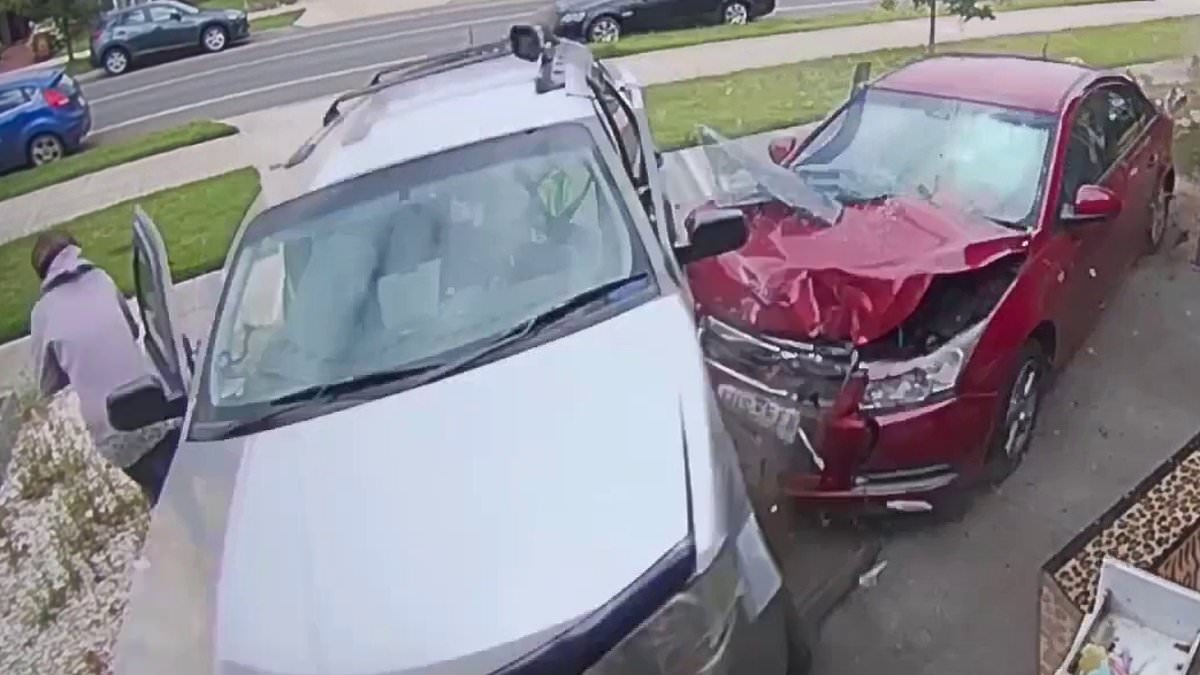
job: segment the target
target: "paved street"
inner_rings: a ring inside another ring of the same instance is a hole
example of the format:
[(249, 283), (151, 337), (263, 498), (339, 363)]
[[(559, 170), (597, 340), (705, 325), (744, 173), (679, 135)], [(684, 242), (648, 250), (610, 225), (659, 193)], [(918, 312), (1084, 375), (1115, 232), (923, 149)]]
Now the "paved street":
[[(1033, 672), (1036, 662), (1038, 569), (1051, 555), (1196, 433), (1195, 383), (1200, 376), (1200, 273), (1188, 264), (1196, 242), (1197, 202), (1194, 194), (1184, 205), (1183, 223), (1192, 229), (1190, 243), (1142, 261), (1102, 317), (1085, 351), (1079, 353), (1051, 391), (1028, 460), (1000, 490), (980, 496), (963, 519), (945, 524), (912, 524), (888, 533), (880, 558), (889, 562), (874, 588), (857, 590), (830, 618), (823, 628), (814, 675), (869, 675), (893, 673), (1005, 675)], [(809, 533), (801, 545), (817, 549), (843, 545), (844, 533)]]
[[(196, 119), (220, 119), (336, 93), (361, 85), (379, 67), (405, 59), (502, 38), (511, 24), (530, 17), (547, 4), (542, 0), (508, 0), (483, 4), (458, 4), (321, 28), (291, 30), (260, 36), (253, 42), (213, 56), (197, 56), (141, 69), (119, 78), (105, 78), (86, 84), (85, 90), (94, 107), (95, 140), (100, 141), (168, 127)], [(778, 16), (797, 16), (861, 9), (873, 5), (875, 0), (779, 0)]]

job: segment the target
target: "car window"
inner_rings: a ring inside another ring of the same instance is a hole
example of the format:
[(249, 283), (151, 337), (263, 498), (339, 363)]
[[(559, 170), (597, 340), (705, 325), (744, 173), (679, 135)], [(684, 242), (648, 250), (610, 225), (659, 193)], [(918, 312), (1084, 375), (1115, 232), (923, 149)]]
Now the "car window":
[(631, 163), (630, 172), (630, 178), (637, 187), (641, 187), (646, 184), (646, 173), (641, 150), (641, 142), (636, 123), (628, 114), (618, 98), (620, 95), (609, 81), (604, 80), (601, 88), (600, 103), (605, 112), (615, 125), (618, 133), (618, 141), (624, 149), (625, 155)]
[(0, 90), (0, 113), (4, 113), (14, 109), (28, 101), (27, 93), (22, 89), (10, 89), (6, 90)]
[(129, 12), (120, 17), (116, 23), (119, 25), (138, 25), (147, 23), (148, 20), (145, 13), (145, 10), (139, 10), (135, 11)]
[(1036, 217), (1045, 180), (1047, 150), (1056, 119), (1050, 115), (952, 99), (871, 88), (848, 105), (805, 148), (793, 169), (811, 188), (843, 203), (900, 195), (955, 207), (1013, 227), (1030, 228)]
[(1105, 89), (1106, 115), (1106, 134), (1111, 154), (1111, 159), (1115, 161), (1137, 142), (1151, 117), (1152, 109), (1148, 101), (1131, 85), (1116, 85)]
[(264, 212), (247, 226), (245, 239), (230, 265), (229, 285), (215, 329), (213, 351), (197, 419), (202, 422), (227, 421), (296, 391), (385, 371), (430, 365), (505, 331), (579, 293), (650, 269), (628, 207), (635, 200), (610, 173), (588, 127), (569, 124), (455, 149), (343, 182)]
[(1103, 91), (1094, 92), (1082, 101), (1071, 124), (1067, 150), (1063, 164), (1063, 173), (1059, 204), (1066, 208), (1073, 204), (1079, 188), (1086, 184), (1099, 184), (1111, 164), (1107, 135), (1105, 131), (1107, 125), (1108, 105), (1107, 94)]
[(174, 21), (174, 17), (181, 13), (177, 8), (165, 6), (153, 6), (148, 8), (151, 22), (160, 23)]

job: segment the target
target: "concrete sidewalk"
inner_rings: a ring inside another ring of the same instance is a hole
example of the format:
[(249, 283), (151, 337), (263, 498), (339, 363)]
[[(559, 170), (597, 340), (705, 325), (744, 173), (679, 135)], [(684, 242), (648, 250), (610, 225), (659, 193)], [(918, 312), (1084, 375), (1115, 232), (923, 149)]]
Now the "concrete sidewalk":
[[(631, 69), (643, 84), (648, 85), (722, 75), (744, 70), (780, 65), (827, 57), (861, 53), (890, 48), (925, 46), (928, 39), (928, 19), (908, 20), (712, 43), (676, 49), (644, 53), (613, 60)], [(965, 23), (954, 17), (944, 17), (938, 20), (937, 37), (939, 45), (979, 38), (1059, 31), (1073, 28), (1122, 24), (1185, 16), (1200, 16), (1200, 0), (1135, 0), (1130, 2), (1045, 8), (997, 13), (995, 20), (973, 20)], [(1200, 28), (1190, 42), (1200, 50)]]
[(226, 120), (241, 131), (236, 135), (132, 162), (4, 201), (2, 207), (4, 216), (0, 223), (0, 244), (13, 240), (117, 203), (245, 167), (254, 166), (265, 175), (270, 166), (283, 161), (310, 135), (317, 130), (328, 100), (322, 99), (259, 112)]

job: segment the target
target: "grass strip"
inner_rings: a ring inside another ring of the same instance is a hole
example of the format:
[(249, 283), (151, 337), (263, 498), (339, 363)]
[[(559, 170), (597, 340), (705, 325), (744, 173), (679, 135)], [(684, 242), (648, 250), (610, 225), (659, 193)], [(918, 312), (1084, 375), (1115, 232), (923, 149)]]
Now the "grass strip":
[[(927, 11), (910, 8), (907, 4), (903, 7), (889, 10), (878, 7), (867, 10), (812, 16), (792, 19), (768, 17), (742, 26), (721, 25), (632, 35), (611, 44), (593, 45), (593, 53), (602, 58), (619, 57), (654, 51), (686, 47), (709, 43), (791, 33), (807, 32), (929, 17)], [(1002, 0), (992, 5), (995, 13), (1051, 7), (1125, 2), (1129, 0)]]
[[(132, 221), (134, 204), (141, 204), (161, 229), (170, 256), (173, 279), (178, 282), (220, 269), (232, 238), (260, 189), (260, 179), (256, 168), (246, 168), (132, 200), (79, 217), (54, 228), (70, 231), (80, 243), (87, 258), (107, 271), (127, 294), (132, 294)], [(29, 257), (36, 234), (0, 246), (0, 344), (28, 335), (29, 313), (39, 294), (39, 283), (30, 266)]]
[[(870, 60), (873, 74), (881, 74), (923, 56), (923, 48), (900, 48), (814, 60), (734, 73), (727, 75), (652, 86), (647, 91), (647, 106), (656, 141), (664, 151), (693, 145), (696, 124), (705, 124), (732, 138), (819, 120), (844, 100), (856, 63)], [(1172, 59), (1185, 55), (1200, 31), (1200, 18), (1190, 17), (1111, 26), (1082, 28), (1049, 33), (1007, 36), (956, 42), (947, 51), (1041, 55), (1044, 46), (1050, 58), (1078, 58), (1095, 67), (1116, 67)]]
[(259, 32), (290, 27), (304, 14), (306, 10), (301, 9), (284, 13), (253, 19), (249, 22), (252, 32)]
[(48, 165), (34, 169), (16, 171), (0, 177), (0, 202), (24, 194), (140, 159), (236, 134), (239, 130), (231, 125), (210, 121), (199, 121), (118, 142), (97, 146)]

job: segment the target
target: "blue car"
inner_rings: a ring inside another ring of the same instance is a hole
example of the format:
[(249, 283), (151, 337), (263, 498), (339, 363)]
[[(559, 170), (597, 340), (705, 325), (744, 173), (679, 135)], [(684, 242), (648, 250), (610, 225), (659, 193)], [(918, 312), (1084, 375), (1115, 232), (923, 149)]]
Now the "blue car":
[(0, 172), (27, 166), (41, 166), (58, 160), (68, 154), (79, 150), (92, 125), (90, 108), (78, 84), (62, 68), (21, 73), (0, 78)]

